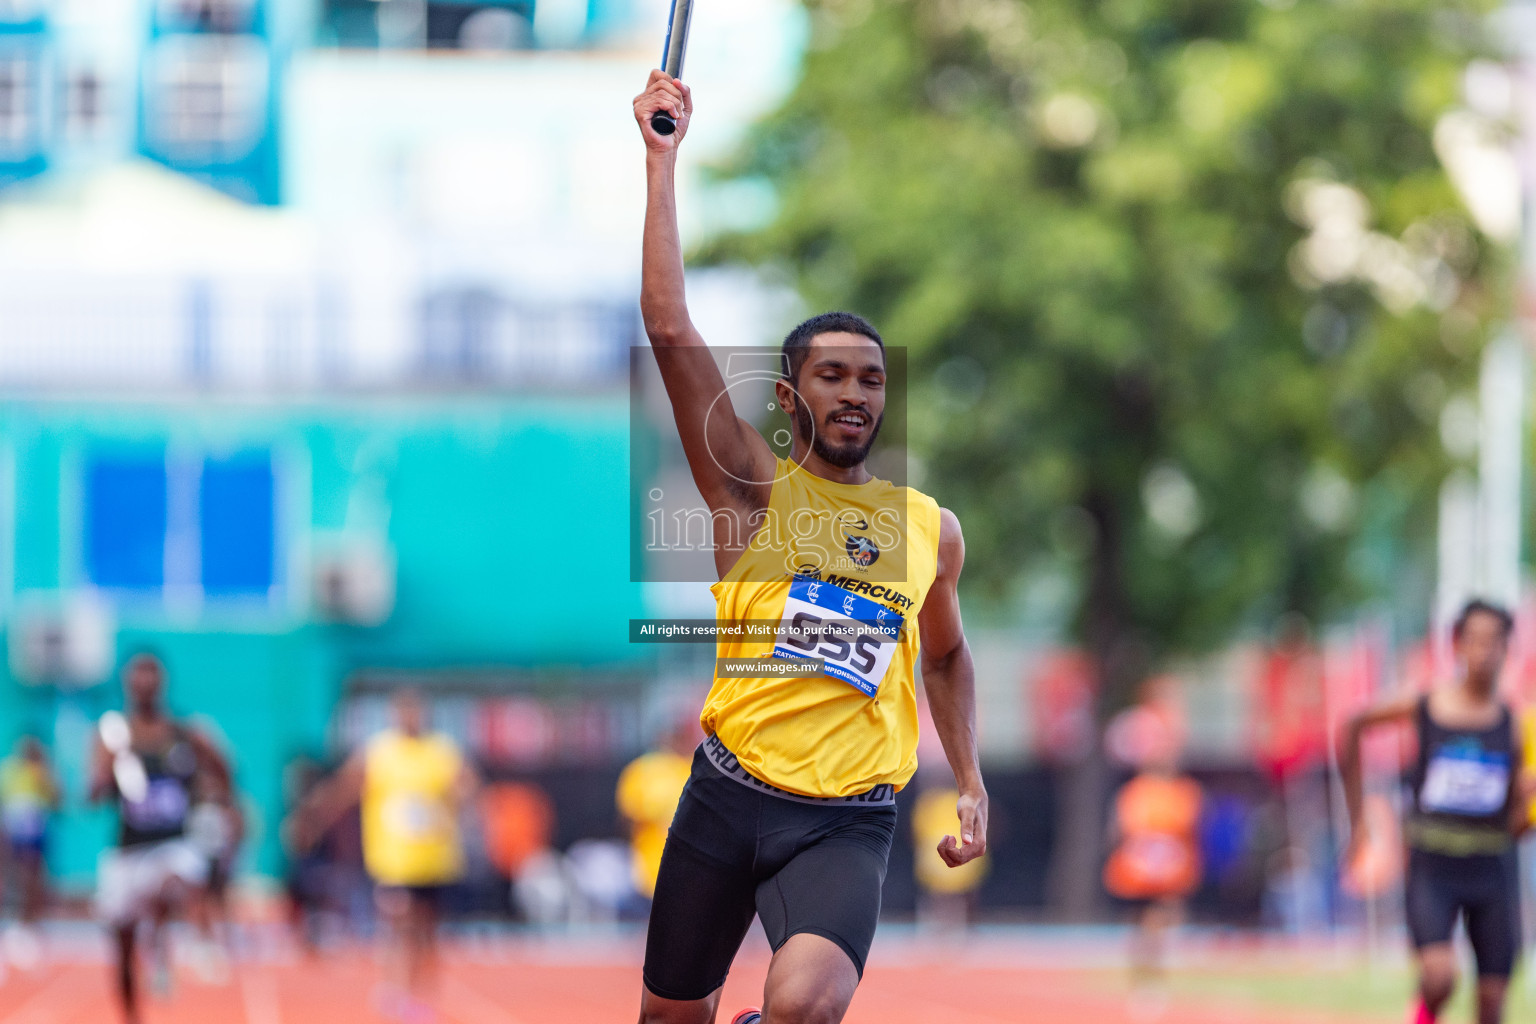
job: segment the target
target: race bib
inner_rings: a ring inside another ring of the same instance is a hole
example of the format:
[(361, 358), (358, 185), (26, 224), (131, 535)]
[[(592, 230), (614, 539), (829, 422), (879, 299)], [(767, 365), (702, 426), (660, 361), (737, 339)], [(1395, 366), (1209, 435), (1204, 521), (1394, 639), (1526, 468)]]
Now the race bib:
[(444, 832), (446, 823), (444, 810), (440, 804), (415, 794), (401, 794), (388, 798), (382, 810), (391, 830), (404, 838), (415, 840), (425, 840), (437, 837)]
[(1428, 764), (1420, 798), (1421, 809), (1428, 811), (1468, 816), (1486, 816), (1502, 811), (1508, 796), (1510, 776), (1508, 757), (1504, 754), (1462, 749), (1438, 751)]
[(131, 827), (141, 831), (156, 831), (180, 827), (183, 823), (188, 809), (188, 799), (185, 785), (178, 779), (166, 777), (150, 778), (143, 800), (123, 802), (122, 809), (123, 818)]
[(792, 659), (823, 659), (825, 674), (849, 684), (868, 697), (875, 697), (899, 644), (904, 617), (881, 604), (832, 584), (797, 576), (790, 587), (772, 657)]

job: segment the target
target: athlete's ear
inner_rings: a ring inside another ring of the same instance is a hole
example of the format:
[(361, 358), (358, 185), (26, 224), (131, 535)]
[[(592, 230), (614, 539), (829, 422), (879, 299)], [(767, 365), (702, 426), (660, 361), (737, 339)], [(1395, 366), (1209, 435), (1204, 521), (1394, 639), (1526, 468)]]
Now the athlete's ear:
[(782, 378), (775, 382), (775, 393), (782, 411), (793, 419), (795, 415), (796, 403), (799, 397), (791, 381)]

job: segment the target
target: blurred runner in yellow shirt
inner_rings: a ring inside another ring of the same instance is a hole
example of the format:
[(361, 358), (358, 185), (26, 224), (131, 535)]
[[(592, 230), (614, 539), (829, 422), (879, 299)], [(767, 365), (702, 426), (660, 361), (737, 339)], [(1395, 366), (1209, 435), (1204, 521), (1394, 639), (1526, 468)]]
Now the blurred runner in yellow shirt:
[(631, 824), (631, 841), (635, 890), (648, 900), (653, 896), (667, 834), (684, 787), (691, 772), (692, 754), (698, 742), (697, 729), (690, 721), (687, 727), (675, 730), (664, 747), (639, 756), (628, 764), (621, 774), (617, 785), (616, 800), (617, 809)]
[(959, 794), (954, 788), (941, 786), (922, 790), (914, 804), (911, 813), (911, 825), (914, 844), (914, 876), (925, 897), (918, 907), (919, 923), (950, 927), (965, 926), (970, 908), (971, 896), (985, 880), (989, 862), (985, 855), (953, 869), (929, 854), (946, 836), (955, 834), (960, 825), (956, 810)]
[(437, 933), (439, 906), (444, 889), (462, 877), (464, 860), (459, 824), (460, 814), (478, 786), (478, 777), (449, 736), (426, 732), (427, 708), (420, 693), (402, 689), (393, 700), (394, 727), (379, 734), (351, 756), (333, 779), (317, 787), (299, 810), (294, 832), (302, 848), (313, 844), (343, 813), (360, 804), (365, 866), (378, 887), (376, 901), (390, 940), (381, 990), (386, 1012), (405, 1017), (431, 1017), (429, 1005), (437, 975)]

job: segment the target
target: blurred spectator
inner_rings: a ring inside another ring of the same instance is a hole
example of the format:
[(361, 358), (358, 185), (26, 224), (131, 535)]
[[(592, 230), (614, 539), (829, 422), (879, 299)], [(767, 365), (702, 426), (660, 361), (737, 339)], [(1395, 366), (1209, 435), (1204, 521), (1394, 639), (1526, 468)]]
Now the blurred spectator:
[(971, 897), (986, 877), (989, 861), (986, 855), (952, 869), (933, 854), (944, 837), (958, 834), (960, 825), (957, 809), (959, 794), (952, 786), (923, 790), (918, 797), (911, 813), (914, 848), (914, 874), (922, 893), (918, 908), (919, 923), (944, 927), (963, 927), (967, 920)]
[(17, 742), (11, 755), (0, 764), (0, 816), (3, 820), (5, 860), (16, 896), (19, 928), (6, 936), (6, 953), (17, 966), (26, 966), (36, 961), (37, 941), (32, 929), (46, 902), (46, 857), (49, 818), (59, 805), (59, 787), (44, 747), (36, 737), (25, 736)]
[(529, 783), (500, 782), (487, 786), (479, 801), (487, 855), (494, 869), (507, 879), (515, 879), (532, 856), (549, 848), (553, 833), (555, 821), (554, 808), (548, 796), (537, 786)]
[(648, 901), (653, 895), (667, 833), (691, 770), (692, 754), (699, 740), (696, 720), (671, 732), (662, 748), (641, 755), (629, 763), (620, 775), (616, 793), (616, 802), (619, 813), (630, 822), (634, 889)]
[(1266, 881), (1265, 904), (1266, 921), (1286, 934), (1296, 936), (1319, 932), (1328, 925), (1328, 894), (1316, 865), (1302, 844), (1291, 844), (1275, 854), (1271, 859)]
[(572, 907), (572, 921), (579, 923), (611, 924), (624, 916), (635, 898), (632, 861), (629, 849), (620, 841), (604, 839), (583, 839), (573, 844), (567, 852), (566, 861), (577, 899)]
[(1244, 800), (1232, 794), (1207, 794), (1203, 802), (1200, 844), (1205, 877), (1224, 887), (1243, 868), (1249, 842), (1248, 828), (1249, 808)]
[(564, 857), (553, 849), (545, 848), (535, 852), (525, 859), (513, 881), (514, 900), (528, 923), (539, 929), (551, 928), (567, 923), (571, 918), (574, 901), (574, 885)]

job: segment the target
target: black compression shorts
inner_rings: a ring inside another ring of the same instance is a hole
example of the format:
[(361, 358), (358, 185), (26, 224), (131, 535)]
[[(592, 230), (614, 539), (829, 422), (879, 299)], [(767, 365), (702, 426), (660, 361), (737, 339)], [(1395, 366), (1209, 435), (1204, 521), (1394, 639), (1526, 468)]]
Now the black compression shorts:
[(880, 911), (881, 893), (896, 825), (896, 807), (801, 803), (752, 788), (714, 768), (701, 749), (695, 754), (691, 776), (683, 793), (664, 848), (649, 924), (644, 971), (645, 986), (658, 997), (687, 1001), (703, 999), (722, 985), (755, 914), (759, 915), (775, 952), (795, 933), (822, 935), (844, 949), (861, 977)]
[(1521, 946), (1520, 898), (1515, 851), (1497, 855), (1454, 856), (1411, 849), (1406, 884), (1406, 909), (1411, 938), (1416, 949), (1451, 941), (1458, 915), (1464, 914), (1467, 933), (1475, 955), (1479, 977), (1509, 977)]

